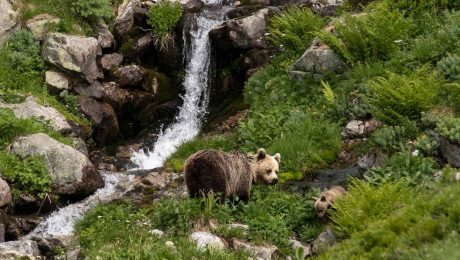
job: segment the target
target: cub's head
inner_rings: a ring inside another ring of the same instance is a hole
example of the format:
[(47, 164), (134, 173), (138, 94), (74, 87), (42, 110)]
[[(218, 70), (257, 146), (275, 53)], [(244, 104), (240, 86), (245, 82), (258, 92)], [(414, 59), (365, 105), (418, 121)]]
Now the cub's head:
[(256, 157), (255, 174), (255, 183), (270, 184), (274, 185), (274, 184), (278, 183), (278, 178), (277, 174), (279, 173), (279, 163), (282, 156), (278, 153), (273, 156), (268, 155), (264, 149), (260, 148), (257, 153)]
[(327, 193), (323, 193), (319, 198), (313, 198), (316, 199), (315, 204), (315, 209), (318, 217), (324, 217), (326, 214), (327, 209), (331, 207), (332, 206), (332, 202), (330, 197)]

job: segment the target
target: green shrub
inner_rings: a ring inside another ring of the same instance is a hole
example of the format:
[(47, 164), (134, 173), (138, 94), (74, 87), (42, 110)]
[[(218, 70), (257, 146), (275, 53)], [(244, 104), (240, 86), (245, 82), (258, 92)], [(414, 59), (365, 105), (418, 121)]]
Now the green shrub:
[(438, 72), (430, 70), (429, 67), (425, 66), (413, 72), (412, 74), (405, 76), (389, 72), (386, 77), (380, 77), (369, 82), (369, 86), (372, 90), (372, 94), (367, 97), (368, 102), (374, 107), (373, 114), (379, 119), (388, 123), (393, 124), (398, 123), (402, 117), (407, 117), (412, 120), (420, 118), (420, 113), (426, 111), (440, 103), (439, 99), (442, 90), (445, 86), (445, 82)]
[(455, 0), (422, 0), (424, 1), (416, 0), (388, 0), (392, 7), (413, 12), (434, 11), (446, 9), (452, 9), (460, 7), (460, 3)]
[(273, 16), (270, 20), (270, 24), (268, 30), (270, 34), (269, 38), (273, 45), (292, 52), (296, 54), (300, 54), (306, 50), (309, 47), (314, 36), (313, 32), (314, 32), (321, 28), (324, 24), (321, 18), (308, 9), (303, 9), (296, 7), (291, 7), (279, 15)]
[(8, 56), (9, 60), (9, 65), (14, 69), (19, 71), (25, 74), (40, 74), (44, 67), (44, 62), (40, 54), (40, 50), (41, 50), (39, 42), (35, 39), (33, 33), (27, 30), (20, 30), (13, 33), (9, 39), (7, 47), (9, 51)]
[(399, 152), (392, 156), (385, 167), (373, 169), (365, 176), (369, 182), (375, 185), (381, 185), (388, 182), (391, 182), (403, 179), (414, 186), (421, 185), (428, 185), (434, 176), (434, 172), (437, 167), (436, 162), (432, 159), (419, 156), (406, 152)]
[(414, 190), (408, 186), (406, 181), (389, 182), (385, 183), (380, 186), (375, 186), (368, 182), (363, 180), (353, 179), (350, 184), (346, 196), (337, 201), (333, 208), (335, 210), (330, 210), (331, 219), (334, 224), (334, 229), (343, 237), (348, 237), (356, 232), (366, 230), (367, 226), (378, 220), (391, 214), (395, 211), (405, 206), (410, 205), (414, 196)]
[[(368, 225), (361, 231), (352, 233), (349, 239), (344, 240), (328, 250), (325, 254), (319, 256), (318, 259), (351, 259), (355, 258), (366, 259), (409, 259), (405, 256), (418, 254), (421, 248), (428, 247), (437, 243), (450, 236), (453, 232), (457, 232), (459, 228), (460, 218), (460, 201), (457, 199), (460, 194), (460, 186), (456, 183), (451, 182), (439, 184), (433, 190), (426, 190), (414, 199), (409, 199), (404, 202), (407, 206), (383, 216), (379, 219)], [(350, 209), (349, 213), (352, 214), (354, 209)]]
[(72, 10), (75, 14), (75, 15), (87, 20), (92, 24), (96, 24), (101, 20), (108, 22), (114, 17), (114, 13), (112, 9), (111, 2), (110, 0), (75, 0), (72, 4)]
[(453, 55), (449, 55), (443, 59), (439, 62), (438, 62), (437, 66), (444, 75), (447, 79), (448, 78), (455, 80), (460, 80), (460, 56), (456, 54), (451, 54)]
[(273, 142), (269, 149), (273, 153), (278, 152), (282, 155), (281, 166), (281, 171), (294, 171), (298, 170), (303, 171), (325, 165), (329, 164), (335, 161), (336, 156), (341, 148), (341, 131), (338, 125), (314, 118), (308, 116), (301, 112), (293, 113), (283, 126), (283, 134)]
[(417, 134), (419, 130), (415, 121), (407, 120), (402, 120), (401, 125), (391, 126), (385, 125), (379, 129), (371, 136), (370, 141), (371, 145), (376, 148), (383, 151), (387, 154), (392, 154), (398, 151), (403, 150), (409, 140), (416, 138)]
[(152, 26), (153, 31), (155, 35), (156, 35), (160, 38), (165, 38), (171, 31), (175, 26), (179, 20), (182, 14), (182, 8), (180, 2), (161, 1), (150, 8), (147, 13), (148, 18), (147, 23)]
[(415, 147), (422, 155), (427, 156), (433, 156), (437, 155), (437, 152), (439, 147), (439, 143), (433, 138), (425, 134), (423, 134), (418, 137), (417, 138), (415, 145)]
[(436, 129), (441, 135), (453, 142), (460, 143), (460, 118), (450, 117), (443, 117), (441, 118), (440, 118), (437, 124)]
[[(235, 135), (231, 134), (224, 135), (217, 135), (209, 137), (199, 137), (195, 139), (185, 143), (178, 147), (177, 151), (168, 158), (165, 162), (164, 167), (171, 170), (175, 172), (183, 172), (184, 163), (187, 158), (199, 150), (210, 149), (215, 149), (229, 152), (236, 149), (236, 139)], [(255, 152), (256, 150), (252, 151)]]
[(399, 49), (401, 45), (410, 34), (412, 22), (404, 17), (403, 13), (396, 10), (394, 11), (389, 10), (385, 4), (376, 4), (366, 9), (365, 13), (352, 16), (348, 14), (344, 16), (343, 22), (336, 23), (336, 28), (338, 37), (343, 43), (346, 48), (351, 54), (355, 61), (363, 61), (371, 59), (387, 59), (391, 54)]

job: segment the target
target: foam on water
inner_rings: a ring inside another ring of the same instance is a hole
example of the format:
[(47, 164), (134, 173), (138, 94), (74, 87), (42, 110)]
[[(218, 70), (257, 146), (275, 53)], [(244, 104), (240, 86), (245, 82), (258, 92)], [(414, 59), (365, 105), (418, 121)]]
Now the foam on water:
[[(142, 150), (135, 153), (131, 160), (141, 169), (150, 169), (162, 166), (166, 158), (176, 151), (179, 145), (196, 137), (200, 130), (202, 120), (207, 108), (209, 99), (209, 71), (211, 56), (211, 49), (209, 35), (209, 31), (224, 20), (225, 8), (212, 11), (206, 10), (197, 16), (196, 23), (189, 32), (191, 36), (190, 45), (186, 48), (185, 55), (187, 57), (186, 74), (183, 84), (185, 91), (183, 98), (183, 105), (181, 106), (173, 124), (159, 134), (158, 138), (152, 149), (145, 154)], [(220, 0), (209, 0), (204, 3), (210, 5), (220, 4)], [(187, 42), (184, 35), (184, 43)]]

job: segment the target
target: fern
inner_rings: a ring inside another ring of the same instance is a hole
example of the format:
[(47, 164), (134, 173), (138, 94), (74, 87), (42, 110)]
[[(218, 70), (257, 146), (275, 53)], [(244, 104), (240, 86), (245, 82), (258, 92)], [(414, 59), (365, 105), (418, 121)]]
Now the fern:
[(321, 84), (323, 88), (322, 90), (325, 98), (330, 104), (334, 104), (335, 98), (334, 93), (330, 86), (328, 82), (321, 81)]

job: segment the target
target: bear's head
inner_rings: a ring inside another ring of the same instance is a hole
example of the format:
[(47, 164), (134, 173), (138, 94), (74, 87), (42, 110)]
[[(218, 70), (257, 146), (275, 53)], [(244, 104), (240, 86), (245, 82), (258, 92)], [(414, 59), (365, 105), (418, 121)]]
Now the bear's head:
[(273, 156), (268, 155), (264, 149), (260, 148), (257, 153), (256, 157), (255, 172), (255, 179), (254, 179), (256, 183), (269, 184), (273, 185), (278, 183), (278, 178), (277, 174), (279, 173), (279, 163), (282, 156), (278, 153)]
[(327, 209), (328, 209), (332, 206), (332, 202), (330, 196), (329, 197), (327, 193), (328, 192), (324, 193), (318, 198), (313, 198), (316, 199), (315, 204), (315, 209), (318, 217), (324, 217), (326, 214)]

